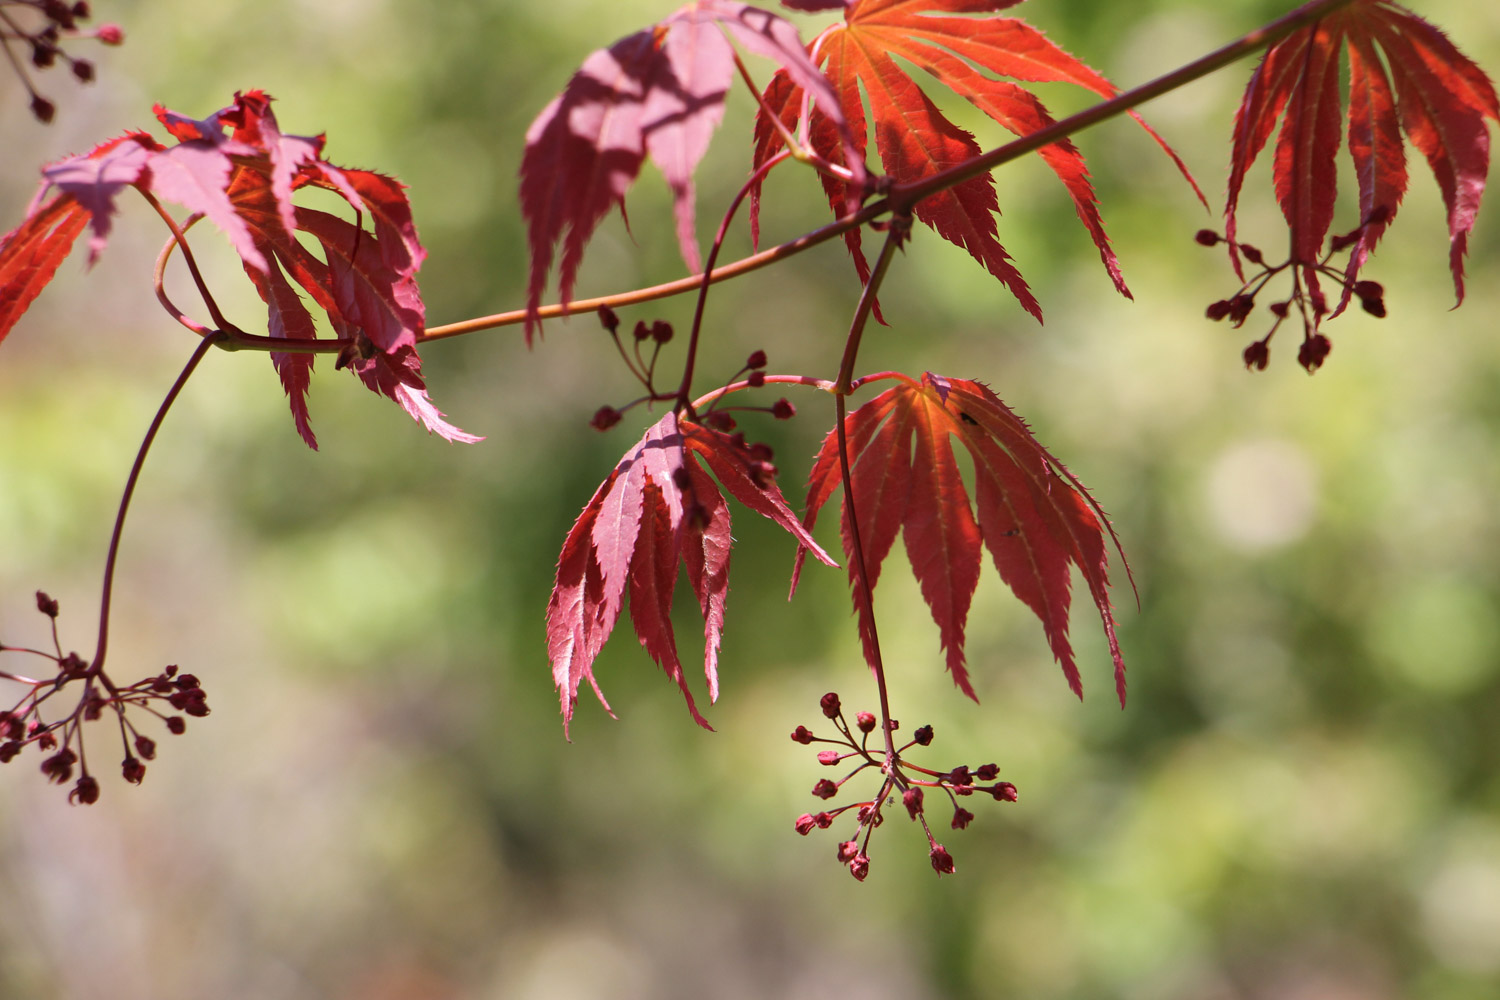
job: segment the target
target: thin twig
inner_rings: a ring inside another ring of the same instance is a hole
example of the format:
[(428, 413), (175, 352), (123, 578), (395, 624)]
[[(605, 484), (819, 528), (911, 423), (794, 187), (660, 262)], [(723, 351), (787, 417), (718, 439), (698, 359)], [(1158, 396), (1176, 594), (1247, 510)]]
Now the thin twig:
[(169, 410), (204, 356), (225, 335), (216, 331), (211, 331), (200, 339), (188, 361), (160, 405), (142, 441), (129, 474), (118, 509), (105, 564), (100, 606), (100, 621), (96, 651), (89, 668), (89, 675), (101, 677), (107, 649), (112, 592), (117, 558), (127, 512), (147, 454)]

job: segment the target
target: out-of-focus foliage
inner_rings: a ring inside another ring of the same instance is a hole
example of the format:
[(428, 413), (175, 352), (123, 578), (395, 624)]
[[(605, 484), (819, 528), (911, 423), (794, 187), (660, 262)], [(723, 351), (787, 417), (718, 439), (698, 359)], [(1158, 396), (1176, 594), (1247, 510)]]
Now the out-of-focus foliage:
[[(465, 450), (428, 438), (344, 379), (314, 378), (323, 452), (310, 455), (285, 422), (279, 386), (264, 359), (211, 355), (166, 424), (127, 528), (111, 654), (149, 671), (171, 662), (205, 677), (215, 714), (169, 740), (138, 790), (107, 776), (99, 805), (75, 810), (17, 759), (0, 770), (0, 996), (94, 998), (928, 997), (1488, 999), (1500, 975), (1500, 403), (1500, 230), (1492, 203), (1473, 234), (1469, 301), (1453, 313), (1436, 185), (1418, 174), (1397, 235), (1369, 262), (1392, 316), (1340, 318), (1326, 368), (1310, 379), (1278, 343), (1267, 373), (1242, 370), (1243, 336), (1201, 319), (1205, 304), (1233, 290), (1222, 256), (1191, 241), (1207, 220), (1138, 129), (1120, 122), (1081, 137), (1135, 303), (1116, 297), (1073, 223), (1066, 192), (1038, 162), (1000, 171), (1001, 233), (1048, 313), (1041, 329), (960, 252), (921, 232), (891, 275), (860, 367), (926, 369), (989, 381), (1112, 513), (1142, 587), (1140, 612), (1119, 601), (1132, 698), (1123, 713), (1110, 695), (1108, 650), (1078, 629), (1083, 705), (1058, 680), (1040, 630), (989, 569), (976, 595), (967, 650), (980, 706), (954, 693), (914, 583), (885, 581), (881, 626), (902, 723), (936, 726), (931, 763), (995, 760), (1022, 795), (945, 838), (959, 875), (934, 879), (920, 835), (895, 819), (876, 836), (870, 880), (859, 886), (833, 863), (836, 829), (801, 840), (791, 828), (820, 769), (787, 735), (831, 688), (855, 711), (873, 701), (840, 571), (808, 572), (794, 604), (782, 600), (792, 552), (778, 529), (741, 514), (714, 735), (692, 726), (643, 650), (618, 635), (595, 666), (621, 720), (582, 706), (565, 745), (545, 655), (543, 613), (562, 536), (633, 431), (593, 432), (588, 416), (633, 391), (593, 320), (553, 323), (532, 353), (512, 329), (427, 348), (428, 377), (453, 419), (490, 440)], [(35, 126), (21, 101), (0, 102), (0, 206), (13, 222), (32, 191), (24, 170), (148, 118), (150, 102), (207, 114), (238, 87), (264, 87), (290, 133), (333, 132), (331, 156), (405, 179), (430, 256), (421, 277), (433, 323), (519, 305), (525, 287), (515, 176), (525, 127), (588, 52), (666, 13), (660, 4), (559, 0), (548, 3), (96, 3), (129, 37), (99, 58), (99, 86), (60, 97), (57, 125)], [(138, 208), (121, 219), (113, 252), (87, 277), (71, 265), (0, 352), (0, 637), (42, 641), (30, 593), (43, 586), (62, 601), (64, 644), (90, 649), (98, 574), (120, 483), (156, 401), (193, 345), (154, 308), (147, 281), (160, 229)], [(855, 294), (839, 246), (715, 290), (703, 377), (727, 375), (757, 346), (776, 370), (832, 375)], [(1139, 82), (1280, 12), (1284, 4), (1033, 0), (1019, 11), (1122, 85)], [(633, 234), (607, 222), (585, 262), (578, 294), (618, 290), (680, 273), (667, 190), (649, 177), (630, 201)], [(1244, 64), (1145, 109), (1212, 192), (1221, 182)], [(751, 106), (740, 93), (699, 177), (704, 231), (745, 175)], [(1489, 5), (1435, 0), (1421, 9), (1492, 73), (1500, 71), (1500, 13)], [(792, 501), (832, 409), (809, 393), (793, 426), (766, 424)], [(813, 178), (784, 169), (768, 184), (769, 240), (821, 223), (826, 209)], [(1270, 250), (1280, 220), (1265, 175), (1252, 173), (1241, 233)], [(234, 261), (202, 241), (217, 287), (244, 282)], [(625, 316), (684, 323), (690, 303), (675, 300)], [(89, 741), (107, 773), (112, 748), (102, 731)], [(225, 310), (255, 316), (249, 285)]]

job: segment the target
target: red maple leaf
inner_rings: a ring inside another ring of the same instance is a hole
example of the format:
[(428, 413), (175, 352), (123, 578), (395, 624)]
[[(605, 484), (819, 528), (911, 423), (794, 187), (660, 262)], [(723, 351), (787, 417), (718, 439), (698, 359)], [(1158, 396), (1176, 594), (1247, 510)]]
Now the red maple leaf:
[(1463, 257), (1486, 182), (1489, 160), (1489, 136), (1484, 118), (1500, 121), (1500, 104), (1490, 80), (1439, 29), (1407, 9), (1386, 0), (1359, 0), (1271, 46), (1252, 75), (1236, 115), (1226, 213), (1231, 260), (1243, 279), (1236, 243), (1236, 211), (1245, 176), (1281, 118), (1272, 173), (1277, 197), (1290, 230), (1291, 260), (1311, 289), (1318, 289), (1317, 268), (1333, 217), (1337, 184), (1336, 157), (1342, 132), (1339, 75), (1340, 46), (1347, 49), (1349, 70), (1348, 146), (1357, 177), (1361, 225), (1345, 278), (1344, 308), (1359, 270), (1395, 216), (1408, 184), (1402, 133), (1420, 150), (1434, 172), (1447, 210), (1450, 241), (1450, 265), (1459, 302), (1463, 300)]
[(581, 684), (586, 679), (608, 711), (608, 706), (591, 668), (621, 613), (628, 587), (631, 620), (645, 650), (680, 687), (693, 717), (704, 728), (711, 728), (697, 708), (683, 671), (671, 622), (671, 607), (679, 562), (684, 565), (705, 621), (705, 672), (711, 702), (718, 696), (717, 655), (723, 626), (731, 544), (729, 509), (708, 471), (739, 501), (782, 526), (826, 563), (834, 565), (787, 506), (774, 482), (774, 468), (747, 449), (742, 437), (724, 434), (669, 413), (651, 427), (602, 483), (570, 531), (563, 547), (547, 613), (548, 649), (567, 731)]
[[(1082, 684), (1067, 633), (1070, 601), (1070, 566), (1078, 566), (1097, 606), (1113, 657), (1117, 695), (1125, 703), (1125, 672), (1109, 598), (1105, 533), (1120, 547), (1106, 516), (1079, 481), (1034, 438), (1026, 424), (983, 384), (925, 373), (920, 382), (899, 375), (900, 382), (848, 415), (845, 424), (854, 504), (871, 591), (899, 531), (921, 591), (937, 624), (954, 683), (977, 701), (966, 667), (964, 648), (967, 615), (980, 573), (983, 547), (988, 549), (1003, 580), (1041, 621), (1049, 644), (1072, 690), (1082, 697)], [(836, 430), (827, 436), (809, 478), (807, 528), (842, 481)], [(857, 583), (846, 496), (841, 529), (866, 657), (874, 663), (872, 614)], [(974, 507), (963, 482), (950, 437), (964, 445), (975, 466)], [(802, 565), (800, 551), (792, 588)]]
[[(1022, 0), (858, 0), (846, 6), (844, 23), (828, 27), (810, 46), (838, 94), (844, 116), (855, 139), (854, 163), (850, 163), (819, 115), (827, 110), (821, 101), (806, 115), (799, 82), (779, 72), (763, 94), (764, 105), (790, 129), (803, 122), (812, 151), (835, 163), (861, 167), (866, 147), (866, 102), (884, 170), (896, 183), (912, 183), (967, 161), (982, 152), (971, 134), (951, 122), (893, 57), (904, 59), (926, 71), (1008, 130), (1023, 136), (1054, 123), (1041, 101), (1027, 89), (994, 77), (1034, 82), (1059, 81), (1079, 85), (1108, 98), (1119, 92), (1110, 82), (1017, 18), (953, 16), (1002, 11)], [(997, 237), (998, 202), (992, 177), (985, 174), (921, 201), (915, 215), (949, 241), (963, 248), (1009, 288), (1024, 308), (1040, 320), (1041, 307)], [(1062, 181), (1117, 290), (1130, 297), (1106, 234), (1082, 155), (1070, 140), (1043, 147), (1038, 153)], [(767, 162), (782, 146), (779, 133), (763, 111), (757, 120), (754, 159), (756, 168)], [(850, 198), (864, 194), (825, 173), (821, 179), (835, 214), (842, 215)], [(870, 276), (857, 228), (844, 235), (862, 282)], [(827, 9), (844, 4), (806, 2), (785, 4), (799, 10)], [(756, 226), (758, 191), (752, 193), (752, 229)]]
[[(425, 312), (415, 277), (424, 257), (403, 187), (391, 178), (369, 171), (341, 168), (321, 159), (325, 138), (282, 135), (265, 93), (237, 92), (234, 103), (198, 121), (157, 106), (157, 118), (178, 143), (168, 148), (143, 133), (132, 133), (43, 169), (44, 184), (25, 222), (0, 240), (0, 340), (50, 278), (85, 224), (91, 224), (90, 261), (106, 246), (119, 193), (130, 187), (173, 201), (214, 222), (226, 234), (267, 308), (270, 336), (313, 340), (318, 332), (298, 286), (326, 313), (335, 333), (355, 344), (344, 360), (371, 390), (391, 397), (430, 431), (453, 441), (479, 441), (446, 421), (427, 397), (415, 348), (425, 326)], [(271, 358), (287, 392), (299, 435), (316, 449), (306, 405), (313, 354), (274, 351)], [(323, 188), (340, 196), (356, 213), (355, 222), (293, 204), (293, 193), (305, 187)], [(310, 234), (323, 252), (321, 259), (298, 240), (296, 232)]]
[(539, 114), (528, 131), (521, 169), (520, 198), (527, 224), (530, 253), (527, 336), (529, 341), (557, 244), (563, 243), (560, 277), (561, 299), (568, 302), (588, 238), (611, 207), (624, 208), (624, 197), (647, 156), (660, 168), (672, 191), (681, 253), (690, 270), (699, 271), (692, 175), (722, 117), (724, 100), (734, 75), (734, 54), (725, 32), (749, 50), (772, 59), (837, 120), (838, 104), (827, 82), (808, 57), (794, 26), (772, 13), (731, 0), (696, 0), (661, 22), (592, 53), (558, 96)]

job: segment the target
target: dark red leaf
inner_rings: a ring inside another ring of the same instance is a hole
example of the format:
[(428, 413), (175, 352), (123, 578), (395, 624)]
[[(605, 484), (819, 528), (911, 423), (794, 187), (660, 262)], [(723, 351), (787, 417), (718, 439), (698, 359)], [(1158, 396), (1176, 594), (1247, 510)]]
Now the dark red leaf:
[(831, 115), (838, 115), (836, 99), (803, 48), (794, 27), (772, 13), (729, 0), (696, 0), (658, 24), (593, 53), (529, 128), (521, 168), (520, 198), (527, 223), (530, 258), (527, 335), (529, 341), (557, 246), (562, 245), (559, 282), (562, 301), (569, 301), (586, 242), (611, 207), (624, 207), (625, 193), (637, 177), (647, 154), (659, 166), (673, 192), (679, 242), (684, 260), (693, 272), (699, 269), (692, 176), (722, 115), (724, 99), (734, 75), (733, 53), (724, 30), (751, 51), (776, 59), (793, 79), (821, 95)]
[[(718, 695), (717, 657), (724, 620), (731, 540), (729, 511), (718, 488), (700, 463), (706, 464), (733, 495), (791, 532), (801, 545), (816, 545), (746, 447), (736, 439), (668, 414), (650, 428), (598, 489), (571, 530), (564, 545), (547, 614), (549, 655), (561, 700), (565, 729), (570, 724), (579, 687), (586, 678), (598, 693), (591, 668), (620, 615), (628, 589), (632, 623), (645, 650), (681, 688), (693, 718), (708, 729), (685, 681), (671, 622), (672, 595), (681, 561), (705, 619), (704, 667), (711, 701)], [(832, 564), (820, 548), (814, 553)]]
[[(1015, 5), (1018, 0), (860, 0), (847, 6), (844, 24), (829, 27), (812, 46), (839, 95), (862, 156), (864, 102), (868, 103), (883, 167), (896, 183), (912, 183), (973, 158), (981, 150), (971, 135), (948, 120), (893, 57), (900, 57), (924, 69), (1010, 131), (1023, 136), (1053, 122), (1034, 94), (993, 76), (1029, 81), (1067, 81), (1108, 97), (1118, 92), (1108, 81), (1018, 19), (993, 16), (944, 16), (994, 13)], [(985, 175), (923, 200), (916, 208), (916, 216), (948, 240), (964, 248), (1010, 289), (1024, 308), (1040, 320), (1040, 307), (999, 241), (995, 218), (999, 211), (992, 177)], [(1107, 238), (1081, 155), (1070, 141), (1047, 146), (1040, 154), (1064, 183), (1118, 290), (1129, 295)], [(788, 79), (777, 77), (766, 91), (765, 106), (789, 127), (807, 119), (797, 107), (798, 95)], [(780, 140), (764, 110), (757, 122), (755, 163), (758, 168), (780, 149)], [(814, 127), (807, 138), (816, 154), (841, 163), (827, 136)], [(823, 182), (835, 212), (842, 215), (849, 191), (825, 176)], [(863, 282), (869, 273), (855, 233), (845, 236)]]
[[(988, 548), (1003, 580), (1038, 617), (1071, 688), (1081, 696), (1081, 683), (1067, 634), (1070, 566), (1077, 566), (1087, 582), (1110, 644), (1118, 696), (1125, 701), (1125, 676), (1108, 595), (1107, 558), (1104, 537), (1109, 522), (1078, 481), (1034, 439), (1026, 425), (982, 384), (926, 374), (920, 382), (904, 379), (845, 418), (855, 507), (872, 589), (898, 529), (904, 534), (908, 557), (936, 623), (955, 685), (974, 698), (963, 650), (968, 611), (979, 574), (982, 548)], [(841, 482), (836, 434), (828, 434), (809, 480), (808, 526)], [(974, 460), (976, 490), (974, 508), (962, 481), (950, 438), (957, 438)], [(850, 571), (868, 657), (871, 639), (855, 573)], [(842, 535), (849, 565), (855, 565), (846, 498)]]
[[(342, 169), (322, 159), (324, 138), (282, 134), (267, 95), (255, 90), (236, 93), (234, 103), (199, 121), (156, 106), (157, 118), (179, 143), (166, 148), (140, 132), (106, 142), (86, 155), (67, 158), (43, 170), (45, 183), (28, 219), (0, 245), (0, 339), (53, 274), (84, 223), (92, 221), (91, 262), (108, 240), (118, 194), (129, 185), (179, 204), (213, 221), (227, 234), (266, 308), (270, 336), (311, 341), (318, 333), (298, 287), (326, 313), (337, 335), (352, 340), (353, 369), (371, 390), (391, 398), (432, 432), (454, 441), (480, 440), (448, 423), (427, 397), (415, 348), (425, 329), (425, 312), (415, 276), (425, 256), (404, 190), (396, 180), (371, 171)], [(295, 352), (272, 352), (271, 359), (289, 399), (299, 435), (316, 448), (306, 408), (313, 356)], [(355, 222), (293, 204), (294, 193), (309, 184), (339, 194), (355, 213)], [(297, 231), (313, 235), (323, 253), (321, 260), (296, 238)], [(60, 193), (49, 201), (42, 200), (53, 187)]]
[(51, 279), (90, 219), (90, 213), (70, 195), (58, 194), (33, 211), (21, 225), (0, 239), (0, 341), (4, 340), (11, 328)]
[[(1358, 182), (1362, 228), (1345, 276), (1345, 294), (1334, 314), (1346, 307), (1359, 270), (1396, 215), (1408, 182), (1401, 132), (1420, 150), (1434, 172), (1447, 209), (1450, 240), (1450, 265), (1459, 302), (1463, 297), (1463, 257), (1487, 179), (1490, 140), (1485, 118), (1500, 121), (1500, 102), (1489, 79), (1434, 26), (1405, 8), (1385, 0), (1359, 0), (1272, 46), (1252, 74), (1236, 116), (1226, 214), (1228, 240), (1235, 240), (1237, 208), (1244, 178), (1280, 117), (1284, 116), (1273, 169), (1274, 186), (1290, 231), (1292, 260), (1309, 286), (1315, 289), (1323, 242), (1332, 222), (1336, 195), (1335, 155), (1339, 139), (1339, 47), (1347, 49), (1349, 69), (1349, 150)], [(1231, 258), (1240, 272), (1235, 244), (1229, 243)]]

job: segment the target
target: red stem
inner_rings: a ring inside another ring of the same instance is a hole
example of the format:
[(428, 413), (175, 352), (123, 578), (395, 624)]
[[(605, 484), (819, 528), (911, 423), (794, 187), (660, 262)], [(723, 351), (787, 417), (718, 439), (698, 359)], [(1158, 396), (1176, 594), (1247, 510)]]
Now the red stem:
[(89, 675), (100, 676), (106, 656), (114, 574), (126, 515), (147, 454), (170, 408), (206, 353), (224, 337), (222, 333), (212, 332), (200, 339), (188, 361), (159, 407), (139, 448), (127, 480), (118, 509), (106, 560), (101, 596), (100, 620), (97, 647), (89, 669)]
[(873, 590), (864, 555), (854, 497), (846, 431), (846, 397), (852, 390), (852, 373), (864, 329), (881, 285), (896, 251), (909, 233), (910, 216), (901, 216), (894, 220), (888, 232), (879, 257), (866, 284), (852, 320), (837, 380), (833, 388), (836, 406), (836, 428), (841, 475), (858, 591), (864, 603), (869, 630), (870, 666), (876, 678), (886, 752), (887, 774), (895, 775), (893, 763), (897, 757), (891, 725), (888, 694), (873, 607)]
[(734, 216), (752, 188), (764, 178), (770, 169), (791, 155), (789, 151), (783, 150), (758, 168), (739, 190), (727, 209), (716, 234), (700, 283), (689, 340), (682, 379), (679, 386), (675, 409), (679, 411), (690, 406), (689, 396), (708, 293), (715, 264)]

